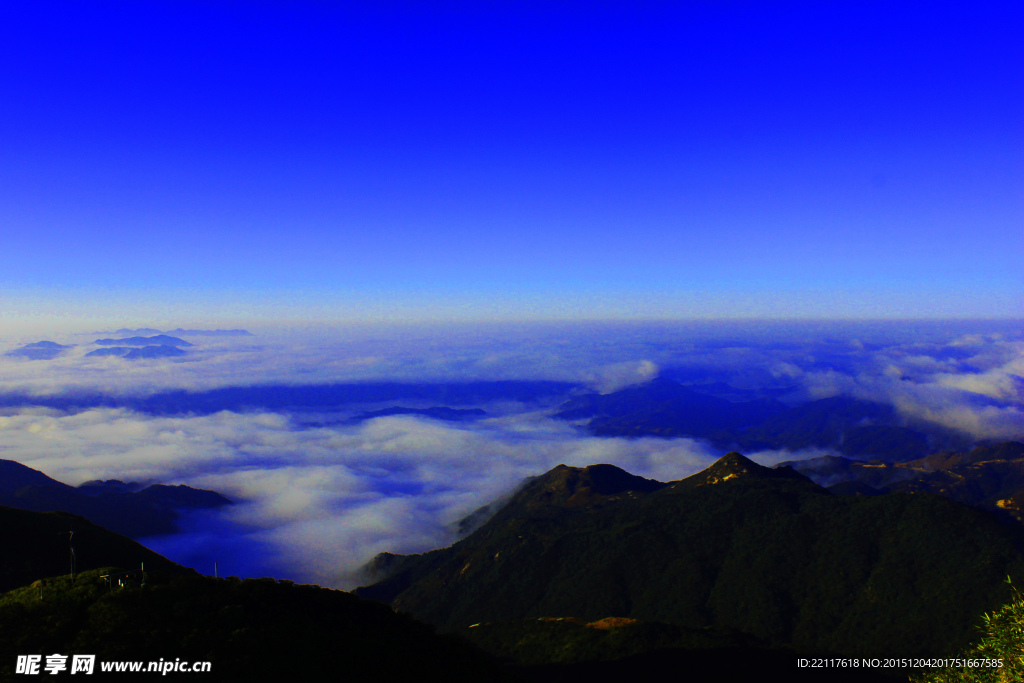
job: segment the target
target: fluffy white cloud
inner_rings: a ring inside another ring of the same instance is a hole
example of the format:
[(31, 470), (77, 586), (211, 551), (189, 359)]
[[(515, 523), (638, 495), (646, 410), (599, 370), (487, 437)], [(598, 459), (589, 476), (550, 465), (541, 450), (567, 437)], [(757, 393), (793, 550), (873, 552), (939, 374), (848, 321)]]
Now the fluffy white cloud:
[[(539, 474), (558, 464), (613, 463), (636, 474), (665, 481), (693, 474), (721, 455), (690, 439), (610, 439), (585, 436), (570, 424), (551, 420), (540, 406), (508, 403), (487, 405), (488, 418), (465, 423), (444, 423), (406, 416), (383, 417), (353, 425), (338, 422), (358, 407), (345, 405), (318, 422), (317, 416), (254, 411), (154, 417), (119, 408), (62, 411), (28, 406), (0, 409), (0, 457), (17, 460), (68, 483), (110, 478), (185, 484), (218, 490), (241, 502), (229, 510), (187, 516), (185, 534), (153, 541), (155, 548), (206, 567), (219, 557), (223, 573), (267, 573), (340, 586), (350, 585), (352, 571), (378, 551), (418, 552), (452, 541), (452, 524), (480, 506), (509, 493), (524, 477)], [(956, 325), (944, 327), (847, 325), (697, 325), (669, 324), (577, 326), (559, 324), (444, 328), (429, 326), (334, 331), (330, 334), (267, 332), (256, 338), (200, 339), (184, 360), (132, 361), (84, 358), (93, 336), (54, 341), (84, 343), (51, 362), (0, 357), (0, 394), (65, 396), (77, 392), (137, 395), (176, 389), (199, 390), (233, 386), (364, 381), (438, 381), (540, 379), (577, 382), (607, 392), (664, 374), (697, 383), (721, 381), (750, 392), (781, 393), (789, 403), (841, 394), (893, 404), (909, 423), (924, 420), (983, 438), (1019, 438), (1022, 432), (1024, 348), (1020, 333), (973, 333)], [(816, 452), (753, 454), (762, 465), (825, 453)]]
[[(241, 502), (192, 527), (192, 547), (179, 538), (155, 541), (154, 547), (187, 559), (195, 544), (212, 543), (210, 531), (225, 523), (233, 524), (233, 533), (265, 548), (255, 566), (299, 579), (333, 585), (349, 585), (352, 571), (379, 551), (418, 552), (454, 541), (453, 524), (474, 510), (512, 491), (525, 477), (541, 474), (557, 464), (614, 463), (633, 473), (662, 480), (678, 479), (707, 467), (716, 455), (689, 439), (604, 439), (579, 435), (571, 425), (549, 419), (539, 412), (509, 414), (469, 424), (438, 422), (406, 416), (382, 417), (356, 425), (299, 428), (287, 416), (269, 413), (218, 413), (210, 416), (152, 417), (120, 409), (97, 409), (67, 415), (51, 410), (27, 409), (0, 416), (0, 439), (4, 444), (3, 457), (16, 460), (73, 485), (91, 479), (116, 479), (180, 483), (217, 490)], [(224, 571), (232, 572), (226, 557), (222, 556)]]
[(659, 368), (657, 364), (648, 360), (643, 360), (611, 364), (603, 367), (594, 372), (588, 383), (600, 393), (605, 394), (620, 390), (626, 387), (647, 382), (657, 377), (659, 373)]

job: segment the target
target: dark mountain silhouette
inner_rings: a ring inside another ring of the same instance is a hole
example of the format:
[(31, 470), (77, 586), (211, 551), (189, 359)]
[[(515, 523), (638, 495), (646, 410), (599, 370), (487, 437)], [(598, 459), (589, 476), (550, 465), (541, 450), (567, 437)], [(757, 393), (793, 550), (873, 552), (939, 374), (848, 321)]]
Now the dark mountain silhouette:
[(933, 454), (920, 459), (903, 463), (908, 467), (928, 472), (981, 462), (1008, 460), (1018, 460), (1024, 458), (1024, 444), (1016, 441), (1008, 441), (1002, 443), (986, 446), (978, 446), (969, 451), (953, 452), (945, 451)]
[[(101, 663), (113, 660), (211, 662), (208, 678), (219, 681), (296, 680), (310, 681), (335, 680), (340, 669), (351, 680), (396, 680), (505, 681), (515, 680), (492, 659), (461, 640), (437, 636), (430, 627), (381, 605), (344, 592), (267, 578), (246, 580), (205, 578), (85, 519), (65, 513), (38, 513), (0, 507), (0, 592), (0, 651), (0, 678), (14, 680), (17, 657), (29, 653), (88, 653), (97, 656), (93, 674), (103, 678)], [(73, 543), (77, 567), (72, 582), (69, 543)], [(169, 674), (171, 680), (196, 678), (196, 674)]]
[(947, 466), (932, 472), (927, 472), (913, 479), (895, 483), (887, 488), (892, 491), (925, 492), (940, 495), (962, 503), (1008, 514), (1018, 521), (1024, 522), (1024, 444), (1017, 442), (1008, 442), (997, 446), (976, 448), (969, 452), (924, 460), (930, 467), (942, 462)]
[(174, 346), (158, 344), (139, 347), (131, 347), (117, 346), (97, 349), (84, 355), (88, 357), (97, 357), (116, 356), (127, 360), (178, 357), (186, 355), (186, 352)]
[(503, 519), (539, 510), (564, 509), (593, 509), (628, 498), (633, 498), (663, 488), (666, 484), (634, 475), (613, 465), (599, 464), (580, 468), (559, 465), (543, 475), (528, 479), (519, 491), (497, 514)]
[(179, 338), (161, 334), (147, 337), (139, 336), (117, 339), (108, 338), (106, 339), (97, 339), (92, 343), (107, 346), (138, 346), (161, 345), (179, 347), (183, 346), (186, 347), (194, 345), (191, 343)]
[(785, 411), (786, 407), (773, 399), (761, 399), (736, 403), (711, 395), (697, 392), (669, 379), (658, 378), (648, 383), (607, 394), (589, 394), (576, 397), (564, 403), (553, 417), (569, 420), (590, 418), (586, 428), (597, 436), (642, 436), (647, 435), (667, 437), (684, 436), (713, 437), (757, 423)]
[(27, 585), (38, 579), (60, 575), (69, 575), (71, 568), (71, 549), (73, 545), (76, 572), (114, 565), (136, 569), (144, 562), (147, 570), (187, 575), (195, 574), (194, 570), (179, 566), (136, 542), (99, 526), (80, 516), (64, 512), (49, 512), (43, 513), (0, 506), (0, 547), (4, 548), (0, 560), (0, 592)]
[(836, 456), (828, 456), (784, 463), (838, 494), (867, 495), (890, 491), (927, 492), (966, 504), (979, 507), (1024, 521), (1024, 444), (1012, 441), (989, 446), (979, 446), (969, 451), (936, 453), (916, 460), (899, 463), (876, 461), (863, 462)]
[(793, 450), (810, 447), (826, 447), (841, 443), (846, 432), (867, 422), (884, 423), (896, 420), (895, 412), (891, 406), (865, 401), (844, 396), (837, 396), (813, 401), (791, 408), (774, 418), (748, 430), (742, 437), (745, 442), (762, 444), (773, 447), (784, 446)]
[(98, 491), (95, 482), (76, 488), (52, 479), (42, 473), (10, 460), (0, 460), (0, 505), (39, 512), (62, 510), (86, 517), (118, 533), (135, 538), (173, 533), (177, 530), (178, 509), (213, 508), (231, 504), (230, 500), (215, 492), (181, 486), (153, 485), (136, 491), (126, 490), (130, 485), (115, 486), (107, 485)]
[(1006, 575), (1022, 576), (1024, 531), (986, 512), (926, 493), (836, 497), (789, 468), (764, 468), (732, 452), (701, 473), (668, 485), (642, 480), (611, 466), (572, 468), (560, 466), (525, 485), (497, 514), (470, 536), (448, 548), (403, 558), (391, 577), (356, 592), (391, 604), (445, 630), (469, 629), (470, 625), (550, 618), (576, 618), (589, 623), (611, 617), (692, 629), (722, 628), (803, 653), (842, 653), (852, 656), (936, 654), (954, 651), (971, 640), (977, 615), (1006, 601)]
[(86, 357), (104, 357), (113, 356), (122, 357), (134, 350), (135, 347), (115, 346), (98, 349), (96, 349), (85, 354)]
[(900, 420), (891, 406), (840, 396), (813, 401), (791, 408), (770, 397), (734, 402), (714, 394), (723, 392), (728, 385), (689, 388), (671, 379), (659, 378), (647, 383), (604, 395), (590, 394), (574, 397), (562, 405), (553, 417), (570, 420), (587, 419), (586, 429), (596, 436), (645, 436), (706, 438), (720, 446), (737, 445), (749, 450), (786, 448), (796, 450), (812, 447), (836, 448), (838, 452), (857, 458), (877, 458), (897, 462), (921, 458), (929, 452), (928, 436), (899, 424)]
[(145, 587), (139, 586), (138, 572), (121, 577), (121, 585), (109, 586), (101, 576), (119, 572), (113, 567), (81, 574), (72, 586), (66, 578), (51, 579), (0, 596), (0, 677), (14, 681), (17, 656), (29, 653), (87, 653), (96, 655), (94, 678), (105, 679), (100, 663), (112, 661), (171, 662), (210, 662), (209, 673), (175, 673), (109, 674), (109, 680), (194, 680), (203, 678), (220, 682), (281, 681), (450, 681), (467, 683), (517, 681), (491, 658), (460, 639), (437, 636), (429, 626), (346, 592), (266, 578), (241, 580), (194, 576), (173, 576), (146, 567)]
[(861, 482), (851, 481), (847, 481), (828, 486), (827, 490), (835, 495), (856, 496), (871, 496), (884, 494), (887, 490), (876, 488)]
[(178, 357), (186, 355), (185, 351), (170, 345), (150, 345), (131, 350), (121, 357), (127, 360)]
[(901, 462), (922, 457), (930, 451), (927, 435), (906, 427), (878, 425), (864, 425), (851, 427), (844, 430), (839, 448), (842, 453), (850, 457), (866, 459), (881, 457), (891, 462)]
[[(500, 509), (504, 506), (507, 500), (502, 500), (494, 501), (478, 508), (468, 515), (457, 522), (455, 529), (459, 537), (464, 537), (474, 531), (485, 523)], [(376, 581), (385, 577), (381, 576), (373, 580)]]
[(6, 356), (26, 358), (32, 360), (47, 360), (52, 359), (62, 354), (66, 349), (70, 348), (74, 345), (63, 345), (50, 341), (41, 341), (27, 344), (19, 348), (6, 353)]
[(722, 483), (736, 478), (769, 479), (787, 479), (807, 482), (811, 481), (793, 469), (785, 466), (770, 468), (759, 465), (739, 453), (734, 451), (723, 456), (706, 469), (690, 477), (668, 485), (669, 489), (675, 490)]
[(362, 421), (378, 417), (397, 415), (417, 415), (439, 420), (450, 421), (464, 421), (483, 417), (488, 414), (482, 409), (456, 409), (448, 407), (433, 407), (422, 409), (409, 408), (397, 406), (373, 411), (367, 411), (356, 417), (354, 421)]
[(166, 334), (173, 335), (196, 336), (214, 336), (218, 337), (237, 336), (255, 336), (249, 331), (242, 329), (217, 329), (213, 330), (195, 329), (185, 329), (179, 328), (177, 329), (168, 331)]
[(779, 463), (779, 467), (790, 467), (822, 486), (828, 487), (842, 483), (860, 483), (878, 489), (883, 489), (897, 482), (916, 477), (923, 473), (919, 470), (911, 467), (909, 463), (892, 463), (879, 460), (863, 461), (840, 456), (832, 455)]
[(401, 568), (409, 557), (419, 557), (419, 555), (403, 555), (386, 552), (379, 553), (361, 568), (361, 573), (364, 579), (369, 582), (375, 583), (391, 576), (401, 569)]
[(169, 335), (190, 336), (255, 336), (249, 331), (242, 329), (217, 329), (213, 330), (197, 329), (185, 329), (179, 328), (163, 332), (161, 330), (150, 328), (145, 328), (131, 329), (123, 328), (115, 331), (115, 334), (121, 335), (144, 336), (165, 334)]
[(144, 328), (132, 329), (122, 328), (115, 331), (115, 334), (122, 335), (141, 336), (145, 336), (162, 334), (161, 330), (150, 328)]
[(77, 490), (88, 495), (96, 495), (107, 492), (120, 492), (129, 493), (138, 491), (146, 487), (136, 482), (125, 482), (118, 480), (90, 480), (78, 486)]
[(0, 406), (36, 405), (64, 410), (97, 407), (123, 407), (148, 414), (161, 415), (186, 414), (206, 415), (226, 410), (238, 412), (253, 410), (291, 410), (329, 408), (352, 404), (410, 401), (450, 405), (474, 405), (499, 400), (530, 402), (568, 393), (578, 386), (570, 383), (540, 381), (483, 381), (458, 383), (398, 383), (386, 382), (339, 384), (234, 386), (202, 391), (165, 391), (142, 397), (89, 393), (67, 394), (55, 396), (35, 396), (14, 393), (0, 394)]
[(812, 401), (789, 409), (771, 419), (735, 435), (735, 442), (748, 449), (781, 448), (796, 450), (813, 447), (834, 449), (838, 452), (854, 458), (871, 459), (899, 462), (921, 457), (929, 452), (928, 437), (919, 431), (899, 425), (900, 419), (892, 406), (841, 396)]
[(720, 381), (692, 384), (682, 383), (695, 392), (714, 396), (728, 400), (732, 402), (742, 402), (764, 397), (761, 392), (753, 390), (737, 388), (732, 386), (725, 382)]
[[(490, 505), (483, 507), (459, 523), (469, 528), (478, 528), (482, 522), (473, 516), (485, 516), (490, 518), (484, 526), (490, 528), (494, 523), (535, 514), (556, 514), (565, 509), (594, 509), (627, 498), (632, 498), (663, 488), (665, 484), (633, 475), (613, 465), (601, 464), (582, 468), (560, 465), (543, 475), (528, 478), (515, 495), (494, 513)], [(371, 580), (378, 578), (381, 582), (356, 590), (365, 597), (388, 602), (411, 585), (423, 571), (424, 561), (431, 562), (433, 553), (426, 554), (400, 555), (385, 552), (377, 555), (361, 571)]]

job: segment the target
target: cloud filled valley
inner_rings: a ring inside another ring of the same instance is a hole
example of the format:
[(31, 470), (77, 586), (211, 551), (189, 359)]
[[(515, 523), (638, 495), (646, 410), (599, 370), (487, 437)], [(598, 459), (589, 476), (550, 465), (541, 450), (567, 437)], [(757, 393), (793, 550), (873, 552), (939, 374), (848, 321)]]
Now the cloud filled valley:
[[(671, 324), (472, 326), (450, 330), (397, 327), (358, 331), (256, 331), (256, 337), (193, 338), (193, 356), (127, 361), (117, 358), (86, 358), (82, 339), (54, 338), (60, 345), (80, 344), (55, 359), (1, 358), (0, 458), (14, 460), (73, 485), (94, 479), (179, 484), (215, 490), (236, 501), (235, 506), (186, 514), (180, 534), (145, 540), (155, 549), (210, 574), (216, 560), (222, 574), (272, 575), (345, 588), (357, 584), (356, 569), (379, 551), (420, 552), (453, 542), (458, 521), (481, 506), (509, 494), (525, 479), (559, 465), (615, 464), (634, 474), (663, 481), (681, 479), (708, 466), (725, 451), (713, 438), (596, 436), (580, 421), (552, 417), (566, 399), (594, 392), (609, 394), (662, 377), (731, 402), (771, 399), (789, 407), (838, 396), (890, 406), (899, 426), (917, 430), (937, 446), (1022, 438), (1024, 339), (1018, 324), (966, 323)], [(364, 412), (397, 406), (420, 411), (442, 406), (484, 412), (450, 421), (413, 413), (360, 419)], [(797, 449), (765, 447), (747, 454), (762, 464), (829, 454), (829, 446)], [(8, 349), (33, 340), (9, 340)]]
[[(151, 541), (152, 546), (186, 553), (194, 562), (219, 560), (223, 572), (251, 575), (256, 565), (272, 573), (330, 585), (345, 584), (346, 575), (379, 551), (417, 552), (454, 541), (454, 524), (474, 510), (507, 493), (521, 480), (561, 463), (576, 465), (610, 461), (650, 478), (673, 479), (695, 472), (713, 461), (712, 455), (694, 440), (610, 439), (578, 436), (572, 426), (530, 412), (490, 418), (468, 427), (408, 416), (379, 417), (354, 426), (300, 427), (282, 414), (223, 412), (208, 416), (152, 417), (120, 409), (93, 409), (70, 415), (47, 409), (27, 409), (0, 417), (4, 456), (74, 485), (91, 479), (179, 483), (218, 491), (239, 502), (227, 510), (194, 512), (192, 537)], [(241, 552), (244, 566), (231, 562), (230, 555)], [(233, 545), (217, 551), (218, 542)], [(256, 555), (268, 551), (273, 559)]]

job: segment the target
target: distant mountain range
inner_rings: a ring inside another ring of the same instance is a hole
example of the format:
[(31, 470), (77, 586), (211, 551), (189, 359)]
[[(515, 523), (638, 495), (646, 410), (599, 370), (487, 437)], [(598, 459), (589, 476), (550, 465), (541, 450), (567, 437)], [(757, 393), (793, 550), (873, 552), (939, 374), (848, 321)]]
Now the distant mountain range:
[(350, 404), (389, 403), (399, 401), (444, 404), (451, 406), (480, 404), (500, 400), (528, 402), (565, 395), (578, 386), (570, 383), (542, 381), (481, 381), (477, 382), (423, 383), (371, 382), (343, 384), (317, 384), (301, 385), (279, 384), (225, 387), (203, 391), (167, 391), (139, 397), (93, 393), (66, 394), (57, 396), (34, 396), (26, 394), (0, 394), (0, 406), (36, 405), (60, 409), (117, 406), (152, 414), (164, 415), (190, 413), (198, 415), (212, 414), (224, 410), (241, 411), (257, 409), (276, 410), (291, 410), (333, 408)]
[[(903, 461), (923, 457), (931, 448), (928, 435), (899, 424), (900, 419), (891, 406), (840, 396), (811, 401), (791, 408), (770, 397), (736, 402), (690, 388), (670, 379), (658, 378), (648, 383), (607, 394), (588, 394), (572, 398), (561, 406), (553, 417), (568, 420), (587, 420), (585, 429), (597, 436), (641, 436), (706, 438), (721, 448), (739, 447), (749, 451), (782, 448), (797, 450), (811, 447), (832, 448), (851, 457)], [(728, 387), (723, 385), (714, 388), (720, 393)], [(943, 433), (942, 438), (956, 438)]]
[(141, 336), (162, 334), (162, 331), (154, 328), (144, 328), (132, 329), (122, 328), (115, 331), (114, 334), (123, 335), (137, 335)]
[(834, 456), (784, 463), (838, 493), (876, 495), (888, 492), (926, 492), (1009, 516), (1024, 523), (1024, 442), (1006, 442), (992, 446), (979, 446), (969, 451), (936, 453), (921, 459), (901, 463), (865, 462)]
[(174, 346), (166, 345), (150, 345), (132, 349), (121, 357), (127, 360), (164, 358), (185, 356), (186, 352)]
[(115, 346), (94, 350), (84, 355), (88, 357), (103, 357), (114, 356), (129, 360), (175, 357), (185, 356), (186, 352), (174, 346), (164, 345), (151, 345), (139, 347), (127, 347)]
[(444, 421), (464, 421), (484, 417), (487, 413), (481, 409), (456, 409), (448, 407), (433, 407), (422, 409), (409, 408), (397, 406), (387, 408), (374, 411), (367, 411), (356, 417), (354, 421), (363, 421), (379, 417), (399, 415), (416, 415)]
[(163, 332), (159, 330), (151, 328), (145, 328), (131, 329), (123, 328), (115, 331), (115, 334), (124, 335), (151, 335), (160, 334), (194, 336), (256, 336), (246, 330), (242, 329), (229, 329), (225, 330), (219, 329), (214, 330), (196, 329), (185, 329), (179, 328)]
[(147, 337), (139, 336), (115, 339), (111, 338), (102, 339), (98, 339), (93, 342), (94, 344), (108, 346), (139, 346), (162, 345), (176, 347), (185, 347), (194, 346), (191, 343), (179, 338), (166, 335), (156, 335)]
[(681, 481), (664, 483), (639, 478), (609, 464), (581, 468), (561, 466), (529, 481), (484, 525), (455, 545), (419, 555), (391, 556), (377, 572), (388, 577), (355, 592), (390, 604), (446, 631), (455, 631), (497, 654), (533, 663), (565, 661), (567, 651), (580, 662), (603, 656), (583, 626), (619, 631), (620, 652), (638, 654), (662, 647), (713, 647), (714, 633), (726, 634), (718, 645), (741, 647), (744, 636), (765, 647), (786, 647), (797, 653), (860, 656), (935, 656), (960, 649), (973, 638), (977, 617), (1008, 599), (1005, 576), (1024, 577), (1024, 526), (1009, 525), (993, 514), (926, 493), (893, 493), (875, 496), (835, 496), (789, 467), (764, 468), (732, 452), (706, 470)]
[[(243, 329), (217, 330), (175, 329), (166, 334), (151, 328), (141, 328), (136, 330), (122, 329), (115, 331), (120, 335), (135, 335), (125, 337), (96, 339), (92, 343), (106, 348), (95, 349), (85, 354), (85, 357), (107, 357), (114, 356), (129, 360), (179, 357), (187, 354), (181, 348), (193, 346), (192, 343), (173, 335), (178, 334), (188, 336), (255, 336)], [(53, 360), (75, 345), (62, 345), (52, 341), (44, 340), (28, 344), (5, 353), (6, 356), (34, 360)]]
[(89, 482), (77, 488), (57, 481), (38, 471), (11, 460), (0, 460), (0, 505), (38, 512), (61, 510), (84, 517), (116, 532), (134, 538), (173, 533), (177, 531), (178, 510), (214, 508), (232, 504), (230, 500), (215, 492), (183, 486), (155, 485), (143, 487), (133, 484), (114, 481), (108, 482)]
[(97, 339), (92, 343), (106, 347), (85, 353), (85, 357), (104, 357), (115, 356), (127, 360), (134, 360), (168, 358), (185, 356), (186, 352), (179, 347), (192, 347), (191, 343), (179, 338), (166, 335), (157, 335), (146, 337), (139, 336), (117, 339)]
[[(105, 357), (114, 356), (130, 360), (163, 358), (183, 356), (187, 353), (178, 347), (190, 347), (194, 344), (177, 337), (160, 334), (146, 337), (138, 336), (116, 339), (110, 338), (98, 339), (91, 343), (105, 347), (85, 353), (85, 357)], [(7, 356), (24, 358), (32, 360), (50, 360), (59, 356), (74, 345), (63, 345), (50, 341), (38, 341), (5, 353)]]
[[(387, 668), (406, 666), (411, 655), (374, 668), (375, 675), (424, 677), (436, 665), (449, 680), (610, 681), (651, 680), (679, 666), (703, 680), (779, 676), (798, 681), (819, 680), (818, 672), (793, 671), (796, 656), (941, 656), (956, 652), (974, 638), (978, 617), (1009, 599), (1005, 576), (1024, 577), (1024, 527), (1009, 516), (1014, 506), (1002, 504), (1024, 459), (1024, 444), (1010, 442), (898, 463), (832, 457), (766, 469), (734, 451), (686, 480), (658, 483), (610, 465), (560, 466), (526, 481), (513, 496), (481, 513), (490, 517), (455, 545), (418, 555), (382, 554), (371, 564), (380, 581), (355, 591), (459, 636), (515, 667), (503, 670), (479, 651), (436, 635), (406, 616), (343, 593), (271, 580), (244, 581), (201, 578), (134, 543), (73, 514), (16, 510), (1, 505), (57, 507), (117, 521), (161, 520), (173, 526), (174, 509), (229, 504), (216, 492), (108, 480), (70, 487), (11, 460), (0, 463), (0, 591), (24, 586), (0, 598), (0, 677), (18, 653), (82, 648), (112, 659), (161, 658), (170, 644), (174, 655), (238, 666), (217, 680), (250, 680), (256, 675), (250, 654), (261, 647), (301, 655), (311, 679), (339, 652), (357, 662), (379, 661), (396, 648), (433, 654), (410, 670)], [(838, 475), (858, 486), (904, 469), (916, 478), (891, 483), (887, 494), (838, 496), (807, 479), (796, 466), (817, 477)], [(116, 590), (95, 569), (112, 564), (131, 571), (143, 562), (150, 577), (142, 590), (135, 572)], [(827, 681), (897, 681), (875, 671), (829, 673)], [(283, 674), (289, 665), (272, 654), (258, 666)], [(947, 500), (970, 495), (1002, 515)], [(68, 572), (72, 546), (79, 576), (73, 587), (67, 578), (52, 578)]]
[(132, 347), (113, 346), (94, 350), (85, 354), (86, 357), (105, 357), (112, 356), (121, 357), (136, 349)]
[(573, 398), (561, 406), (555, 417), (567, 420), (590, 419), (586, 427), (597, 436), (638, 436), (647, 435), (667, 437), (684, 436), (713, 436), (762, 422), (785, 411), (787, 406), (773, 399), (760, 399), (735, 403), (711, 395), (698, 393), (672, 380), (659, 378), (641, 386), (631, 387), (609, 394), (589, 394)]
[(63, 353), (66, 349), (74, 347), (71, 345), (62, 345), (52, 341), (44, 341), (46, 340), (27, 344), (17, 349), (7, 352), (6, 356), (26, 358), (32, 360), (49, 360), (55, 358)]

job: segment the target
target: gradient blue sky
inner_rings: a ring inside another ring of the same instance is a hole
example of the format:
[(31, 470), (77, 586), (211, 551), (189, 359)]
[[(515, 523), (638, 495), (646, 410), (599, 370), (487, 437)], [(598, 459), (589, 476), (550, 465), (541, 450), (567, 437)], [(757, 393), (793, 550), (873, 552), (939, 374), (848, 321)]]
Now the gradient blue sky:
[(1024, 6), (1019, 2), (858, 2), (72, 2), (6, 3), (0, 13), (0, 296), (7, 320), (83, 320), (155, 325), (253, 320), (757, 317), (1020, 317), (1024, 284), (1024, 39)]

